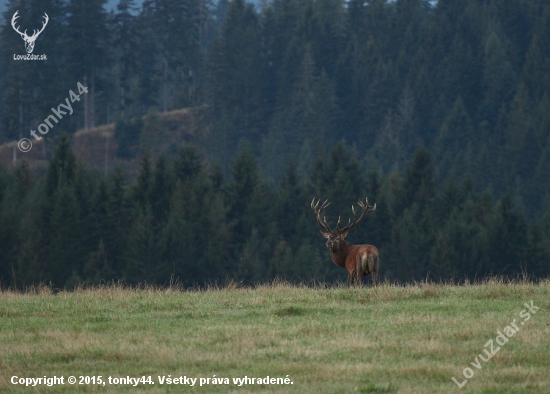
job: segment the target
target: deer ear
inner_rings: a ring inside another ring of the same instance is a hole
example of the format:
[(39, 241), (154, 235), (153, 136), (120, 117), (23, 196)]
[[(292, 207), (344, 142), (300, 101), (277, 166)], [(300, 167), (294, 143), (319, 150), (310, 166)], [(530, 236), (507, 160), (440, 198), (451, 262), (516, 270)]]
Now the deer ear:
[(340, 239), (342, 239), (342, 240), (348, 235), (348, 231), (344, 231), (346, 232), (342, 232), (340, 235)]
[(322, 235), (326, 238), (328, 238), (326, 239), (330, 238), (330, 234), (322, 231), (323, 230), (319, 230)]

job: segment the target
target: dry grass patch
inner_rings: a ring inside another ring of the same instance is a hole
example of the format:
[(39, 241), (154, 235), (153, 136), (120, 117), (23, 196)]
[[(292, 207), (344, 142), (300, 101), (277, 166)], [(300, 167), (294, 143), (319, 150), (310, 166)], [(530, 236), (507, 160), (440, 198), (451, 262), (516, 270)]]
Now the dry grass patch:
[[(137, 387), (103, 387), (101, 392), (182, 392), (274, 392), (325, 393), (360, 392), (438, 393), (458, 390), (450, 377), (461, 377), (462, 372), (484, 348), (485, 343), (512, 321), (531, 299), (541, 309), (478, 371), (461, 392), (550, 392), (550, 380), (546, 371), (550, 361), (548, 317), (550, 280), (539, 283), (493, 279), (480, 284), (467, 283), (462, 286), (421, 282), (400, 286), (384, 283), (376, 287), (350, 288), (344, 286), (330, 287), (323, 284), (295, 286), (282, 282), (242, 288), (236, 283), (202, 289), (185, 290), (178, 287), (163, 289), (147, 286), (132, 289), (119, 285), (77, 289), (73, 292), (54, 292), (46, 287), (37, 287), (24, 294), (5, 291), (0, 294), (0, 341), (2, 348), (0, 355), (0, 391), (23, 392), (36, 390), (10, 385), (10, 375), (26, 376), (94, 374), (120, 376), (163, 375), (205, 377), (258, 377), (291, 375), (292, 386), (212, 386), (197, 388), (171, 386)], [(75, 387), (57, 387), (53, 392), (71, 392)], [(94, 390), (93, 385), (75, 388), (80, 391)]]

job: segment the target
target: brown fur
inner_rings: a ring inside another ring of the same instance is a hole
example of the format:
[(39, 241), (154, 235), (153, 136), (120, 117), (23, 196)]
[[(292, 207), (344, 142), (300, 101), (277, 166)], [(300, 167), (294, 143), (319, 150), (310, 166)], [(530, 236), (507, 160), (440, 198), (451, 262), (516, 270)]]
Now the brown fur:
[(318, 222), (323, 230), (320, 230), (321, 234), (327, 239), (326, 245), (330, 250), (332, 259), (335, 264), (346, 269), (348, 273), (348, 282), (350, 286), (353, 285), (362, 286), (362, 277), (371, 274), (372, 284), (376, 285), (379, 267), (379, 255), (378, 250), (375, 246), (369, 245), (353, 245), (345, 241), (348, 231), (364, 219), (369, 212), (376, 210), (376, 204), (370, 206), (366, 197), (364, 204), (360, 199), (358, 202), (361, 212), (360, 218), (356, 219), (356, 210), (352, 204), (353, 221), (350, 219), (348, 224), (342, 229), (339, 228), (341, 218), (339, 216), (335, 231), (331, 230), (325, 218), (321, 219), (321, 212), (330, 204), (327, 200), (321, 204), (321, 199), (316, 202), (314, 197), (310, 205), (314, 212)]
[[(378, 250), (375, 246), (369, 245), (353, 245), (344, 240), (342, 236), (337, 247), (334, 243), (337, 237), (332, 237), (328, 237), (327, 245), (330, 249), (332, 259), (335, 264), (346, 269), (348, 273), (348, 281), (349, 285), (354, 285), (361, 286), (363, 277), (371, 274), (372, 284), (376, 284), (379, 267), (379, 255)], [(329, 247), (329, 241), (333, 242)]]

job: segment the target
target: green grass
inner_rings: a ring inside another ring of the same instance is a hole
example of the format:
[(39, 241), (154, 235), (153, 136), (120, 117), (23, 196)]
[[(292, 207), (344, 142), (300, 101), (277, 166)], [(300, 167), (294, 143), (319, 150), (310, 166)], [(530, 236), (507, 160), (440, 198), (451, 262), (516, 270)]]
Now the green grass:
[[(24, 293), (0, 292), (0, 392), (205, 392), (388, 393), (550, 393), (550, 329), (549, 325), (550, 281), (538, 284), (492, 280), (477, 285), (454, 286), (421, 283), (401, 287), (383, 284), (375, 288), (318, 287), (314, 288), (277, 284), (248, 288), (231, 287), (201, 291), (180, 291), (176, 289), (128, 289), (117, 286), (52, 294), (47, 288)], [(27, 387), (10, 383), (11, 377), (55, 376), (73, 376), (132, 377), (151, 376), (155, 385), (75, 385)], [(470, 365), (489, 340), (495, 338), (514, 318), (520, 329), (480, 370)], [(230, 384), (201, 386), (159, 385), (157, 376), (202, 378), (229, 378)], [(293, 385), (233, 385), (232, 377), (284, 378), (288, 375)], [(541, 309), (522, 325), (519, 314), (530, 300)], [(469, 366), (476, 373), (461, 390), (451, 379), (453, 375), (461, 383), (464, 379), (461, 371)]]

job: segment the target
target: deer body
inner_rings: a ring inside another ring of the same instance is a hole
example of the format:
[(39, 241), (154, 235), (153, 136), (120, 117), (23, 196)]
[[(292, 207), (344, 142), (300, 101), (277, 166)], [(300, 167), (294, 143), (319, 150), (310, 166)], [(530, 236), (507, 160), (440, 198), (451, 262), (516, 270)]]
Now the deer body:
[(363, 219), (367, 213), (375, 210), (377, 205), (369, 206), (367, 199), (365, 204), (359, 201), (362, 213), (359, 219), (355, 221), (355, 209), (352, 205), (354, 219), (353, 223), (349, 222), (347, 226), (342, 229), (339, 228), (340, 218), (338, 220), (336, 231), (331, 231), (325, 219), (321, 222), (320, 217), (321, 211), (329, 205), (328, 201), (322, 204), (321, 208), (317, 209), (319, 202), (315, 205), (313, 199), (311, 206), (317, 215), (318, 221), (321, 226), (326, 232), (320, 231), (327, 240), (326, 245), (329, 248), (332, 259), (335, 264), (346, 269), (348, 273), (348, 284), (361, 286), (362, 282), (362, 277), (371, 274), (372, 284), (376, 284), (379, 267), (379, 255), (378, 250), (375, 246), (369, 245), (354, 245), (349, 243), (344, 239), (347, 235), (349, 230)]
[(345, 268), (348, 273), (348, 283), (351, 285), (360, 285), (362, 282), (362, 277), (371, 274), (373, 284), (376, 283), (379, 266), (379, 256), (377, 248), (371, 245), (353, 245), (342, 239), (339, 244), (339, 249), (335, 250), (329, 247), (331, 256), (334, 263), (339, 266)]

